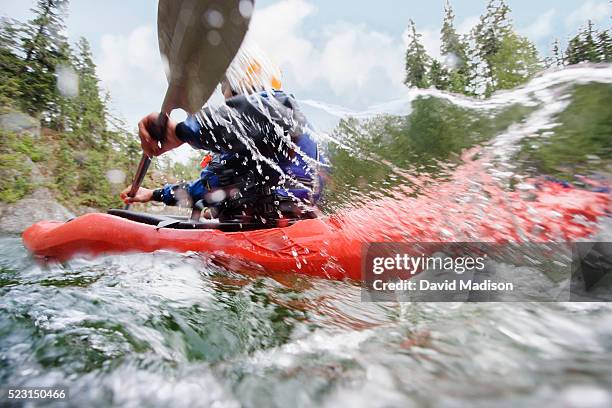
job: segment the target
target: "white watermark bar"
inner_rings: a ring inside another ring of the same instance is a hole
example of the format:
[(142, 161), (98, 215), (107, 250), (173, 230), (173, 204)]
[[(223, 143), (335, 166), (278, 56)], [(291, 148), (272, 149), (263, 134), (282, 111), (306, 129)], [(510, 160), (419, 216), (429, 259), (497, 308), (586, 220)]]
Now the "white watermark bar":
[(369, 243), (362, 246), (362, 301), (449, 302), (503, 302), (526, 301), (554, 302), (563, 301), (612, 301), (612, 242), (516, 243), (499, 244), (472, 242), (458, 242), (450, 243)]

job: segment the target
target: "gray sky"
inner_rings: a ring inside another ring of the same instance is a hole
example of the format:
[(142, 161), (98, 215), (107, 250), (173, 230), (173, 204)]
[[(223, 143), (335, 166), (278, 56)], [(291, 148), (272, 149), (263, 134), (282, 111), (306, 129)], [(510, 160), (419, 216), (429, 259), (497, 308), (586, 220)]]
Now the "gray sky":
[[(428, 1), (384, 0), (257, 0), (254, 17), (249, 34), (282, 70), (284, 87), (301, 99), (310, 99), (358, 110), (402, 97), (406, 91), (403, 82), (404, 31), (410, 18), (414, 20), (431, 55), (439, 55), (439, 31), (443, 14), (443, 0)], [(157, 2), (152, 0), (105, 0), (73, 0), (70, 5), (67, 29), (70, 40), (74, 42), (82, 35), (90, 41), (103, 87), (111, 93), (113, 111), (134, 125), (147, 112), (158, 110), (165, 91), (165, 78), (158, 53), (155, 29)], [(541, 52), (547, 53), (554, 38), (558, 38), (564, 43), (588, 19), (594, 20), (599, 27), (610, 26), (611, 7), (607, 0), (508, 0), (516, 28), (536, 43)], [(457, 27), (464, 33), (472, 27), (485, 7), (486, 0), (451, 0), (455, 10)], [(22, 20), (29, 18), (31, 2), (26, 0), (2, 0), (0, 14)]]

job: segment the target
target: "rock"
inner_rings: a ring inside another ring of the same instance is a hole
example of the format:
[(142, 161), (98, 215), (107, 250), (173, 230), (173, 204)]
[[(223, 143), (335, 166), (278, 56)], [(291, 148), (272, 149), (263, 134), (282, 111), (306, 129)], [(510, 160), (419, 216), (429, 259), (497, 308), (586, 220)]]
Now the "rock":
[(53, 197), (53, 196), (52, 192), (48, 189), (43, 187), (40, 187), (33, 191), (27, 198), (43, 200), (48, 200)]
[(22, 233), (26, 228), (35, 223), (44, 220), (48, 220), (67, 221), (75, 216), (63, 206), (53, 199), (50, 191), (45, 188), (38, 189), (29, 196), (15, 203), (4, 206), (0, 220), (0, 231), (8, 233)]
[(100, 209), (92, 207), (84, 206), (79, 206), (75, 208), (73, 208), (73, 209), (76, 214), (81, 215), (82, 215), (90, 213), (97, 213), (101, 212)]
[(24, 113), (17, 111), (11, 111), (7, 113), (0, 114), (0, 128), (13, 132), (20, 133), (28, 133), (35, 137), (40, 137), (40, 124), (38, 120)]

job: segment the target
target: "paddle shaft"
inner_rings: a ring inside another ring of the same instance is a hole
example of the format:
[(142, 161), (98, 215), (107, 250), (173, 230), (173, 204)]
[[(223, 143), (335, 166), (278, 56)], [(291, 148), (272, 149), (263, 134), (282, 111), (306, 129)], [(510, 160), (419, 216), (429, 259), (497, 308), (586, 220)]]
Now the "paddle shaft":
[[(143, 154), (134, 177), (128, 197), (134, 197), (138, 191), (143, 181), (152, 159), (143, 152)], [(148, 129), (149, 133), (153, 139), (160, 143), (163, 143), (165, 136), (169, 116), (168, 113), (161, 112), (156, 123)], [(130, 204), (126, 204), (125, 208), (127, 211), (130, 207)]]
[[(241, 45), (249, 25), (250, 18), (238, 12), (243, 4), (250, 2), (252, 9), (254, 0), (159, 0), (157, 18), (158, 38), (160, 53), (168, 65), (166, 71), (168, 85), (158, 121), (148, 131), (157, 142), (163, 144), (168, 120), (168, 115), (174, 108), (181, 108), (190, 113), (196, 113), (212, 93)], [(128, 196), (133, 197), (137, 194), (152, 159), (143, 153)], [(201, 18), (209, 15), (212, 11), (221, 14), (226, 22), (221, 28), (215, 26), (215, 30)], [(202, 40), (210, 37), (213, 33), (223, 41), (214, 43)]]

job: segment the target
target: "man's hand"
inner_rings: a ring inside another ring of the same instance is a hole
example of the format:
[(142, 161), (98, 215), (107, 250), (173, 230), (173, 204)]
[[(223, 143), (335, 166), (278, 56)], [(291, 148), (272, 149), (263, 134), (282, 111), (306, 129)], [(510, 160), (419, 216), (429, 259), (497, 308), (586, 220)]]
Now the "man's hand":
[(131, 186), (129, 186), (120, 193), (120, 198), (125, 202), (123, 203), (129, 204), (137, 202), (144, 203), (151, 201), (153, 194), (153, 190), (148, 189), (140, 187), (139, 189), (134, 197), (129, 197), (128, 194), (131, 189)]
[(184, 143), (176, 136), (176, 122), (169, 118), (167, 124), (166, 131), (163, 142), (161, 144), (152, 137), (150, 131), (156, 124), (160, 113), (154, 112), (142, 118), (138, 125), (141, 144), (143, 150), (147, 156), (151, 157), (160, 155), (179, 146)]

